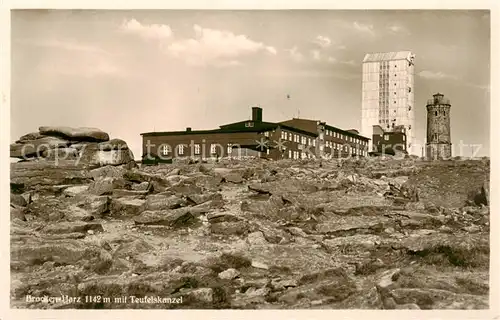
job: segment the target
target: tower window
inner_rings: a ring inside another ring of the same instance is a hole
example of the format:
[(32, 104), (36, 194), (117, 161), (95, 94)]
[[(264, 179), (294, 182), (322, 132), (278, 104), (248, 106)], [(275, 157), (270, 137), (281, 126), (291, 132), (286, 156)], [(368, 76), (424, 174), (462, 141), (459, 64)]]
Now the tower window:
[(443, 115), (446, 116), (446, 111), (443, 111)]
[(409, 105), (408, 110), (411, 111), (411, 106), (410, 107)]
[(435, 112), (435, 116), (438, 116), (438, 112), (436, 110)]

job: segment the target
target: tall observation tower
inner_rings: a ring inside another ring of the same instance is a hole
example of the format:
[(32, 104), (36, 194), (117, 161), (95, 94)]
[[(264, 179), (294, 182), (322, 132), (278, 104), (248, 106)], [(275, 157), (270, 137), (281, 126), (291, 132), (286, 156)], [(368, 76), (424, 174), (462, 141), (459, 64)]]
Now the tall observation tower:
[(373, 132), (373, 125), (378, 125), (385, 131), (392, 131), (398, 128), (402, 128), (406, 134), (406, 150), (413, 155), (412, 146), (415, 142), (414, 83), (414, 54), (409, 51), (400, 51), (398, 52), (372, 53), (365, 55), (363, 62), (362, 95), (362, 112), (361, 135), (372, 138)]
[(433, 95), (433, 99), (429, 99), (426, 106), (427, 110), (427, 132), (426, 153), (427, 159), (449, 159), (452, 155), (452, 149), (450, 123), (450, 113), (451, 105), (449, 99), (446, 99), (443, 94), (438, 93)]

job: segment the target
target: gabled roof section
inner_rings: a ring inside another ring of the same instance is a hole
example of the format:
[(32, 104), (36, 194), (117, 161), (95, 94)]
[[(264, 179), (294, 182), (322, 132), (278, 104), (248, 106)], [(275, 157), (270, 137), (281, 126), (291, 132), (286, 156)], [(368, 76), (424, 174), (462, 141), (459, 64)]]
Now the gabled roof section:
[(204, 130), (180, 131), (157, 132), (153, 132), (141, 133), (141, 136), (171, 136), (192, 135), (198, 135), (203, 134), (201, 135), (216, 134), (225, 134), (247, 132), (255, 132), (257, 133), (266, 131), (271, 130), (278, 126), (272, 127), (265, 127), (231, 128), (220, 129)]
[(363, 60), (363, 63), (368, 62), (378, 62), (382, 61), (401, 60), (406, 60), (410, 61), (413, 55), (411, 51), (399, 51), (395, 52), (388, 52), (370, 53), (366, 54)]
[(247, 123), (253, 123), (253, 127), (255, 128), (266, 129), (273, 129), (277, 127), (277, 123), (266, 122), (260, 121), (262, 122), (251, 120), (244, 120), (246, 121), (241, 121), (220, 126), (220, 129), (226, 129), (239, 128), (245, 127), (246, 122)]

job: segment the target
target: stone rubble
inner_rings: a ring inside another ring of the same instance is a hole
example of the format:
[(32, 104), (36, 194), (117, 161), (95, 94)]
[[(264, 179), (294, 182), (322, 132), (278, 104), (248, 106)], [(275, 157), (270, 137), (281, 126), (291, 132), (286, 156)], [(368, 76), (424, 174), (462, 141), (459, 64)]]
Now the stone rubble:
[[(77, 165), (71, 160), (58, 160), (31, 153), (30, 159), (11, 164), (11, 307), (16, 308), (87, 308), (222, 309), (487, 309), (489, 305), (489, 160), (475, 160), (428, 162), (413, 158), (400, 159), (386, 158), (367, 159), (282, 161), (221, 159), (218, 163), (199, 164), (180, 161), (167, 165), (134, 167), (128, 159), (104, 161), (100, 153), (126, 151), (124, 142), (95, 129), (54, 127), (41, 127), (39, 132), (24, 135), (11, 148), (11, 155), (17, 156), (24, 143), (45, 139), (54, 149), (67, 148), (82, 150), (86, 144), (94, 155)], [(26, 301), (26, 296), (74, 296), (99, 295), (113, 297), (125, 295), (183, 298), (183, 304), (150, 303), (146, 304), (59, 301), (53, 304)], [(95, 146), (107, 142), (108, 146), (101, 150)]]

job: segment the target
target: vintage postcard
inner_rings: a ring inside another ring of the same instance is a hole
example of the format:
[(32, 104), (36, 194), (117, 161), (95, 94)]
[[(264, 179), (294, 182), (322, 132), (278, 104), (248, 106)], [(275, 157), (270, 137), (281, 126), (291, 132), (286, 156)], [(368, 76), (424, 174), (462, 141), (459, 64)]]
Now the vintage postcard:
[(165, 7), (162, 3), (145, 7), (85, 7), (86, 3), (17, 7), (12, 3), (4, 9), (6, 54), (2, 109), (3, 150), (10, 155), (2, 154), (2, 222), (5, 251), (5, 317), (72, 318), (90, 310), (131, 316), (129, 310), (162, 311), (161, 317), (220, 317), (238, 309), (237, 317), (256, 317), (250, 311), (260, 310), (271, 317), (334, 317), (337, 311), (353, 317), (418, 317), (447, 318), (489, 318), (499, 317), (493, 298), (498, 282), (493, 266), (494, 246), (493, 189), (494, 152), (492, 96), (494, 52), (498, 7), (491, 2), (462, 4), (458, 7), (401, 8), (386, 1), (383, 7), (349, 8), (302, 4), (272, 7), (269, 3), (224, 7), (221, 3)]

